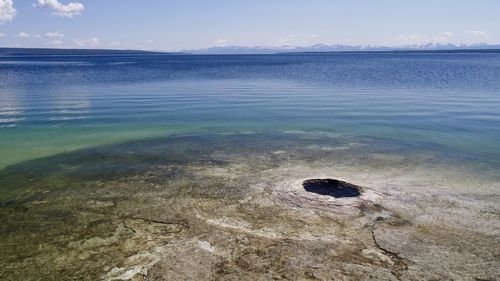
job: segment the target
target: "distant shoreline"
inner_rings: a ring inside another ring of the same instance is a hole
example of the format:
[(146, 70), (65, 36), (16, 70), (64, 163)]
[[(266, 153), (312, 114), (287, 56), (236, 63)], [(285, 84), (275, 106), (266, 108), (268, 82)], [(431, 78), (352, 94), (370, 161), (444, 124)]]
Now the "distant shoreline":
[(39, 55), (48, 56), (72, 56), (76, 55), (78, 56), (87, 55), (91, 56), (92, 55), (138, 55), (145, 54), (143, 55), (164, 54), (171, 54), (167, 52), (144, 51), (140, 50), (123, 50), (101, 49), (67, 49), (45, 48), (0, 48), (0, 56), (41, 56)]
[(173, 52), (150, 51), (138, 50), (124, 50), (102, 49), (62, 49), (40, 48), (4, 48), (0, 47), (0, 57), (31, 56), (89, 56), (112, 55), (201, 55), (199, 56), (208, 55), (270, 55), (319, 54), (362, 54), (379, 53), (383, 54), (412, 53), (420, 54), (425, 53), (450, 53), (454, 54), (463, 53), (500, 53), (500, 49), (464, 49), (416, 50), (399, 49), (389, 50), (355, 50), (349, 51), (345, 50), (333, 51), (280, 51), (264, 53), (255, 52), (255, 53), (248, 52), (236, 53), (233, 52), (221, 53)]

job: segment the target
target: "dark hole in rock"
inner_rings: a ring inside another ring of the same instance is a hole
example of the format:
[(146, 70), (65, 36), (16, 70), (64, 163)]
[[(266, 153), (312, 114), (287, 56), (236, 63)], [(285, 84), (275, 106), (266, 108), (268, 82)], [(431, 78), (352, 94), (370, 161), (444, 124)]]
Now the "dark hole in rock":
[(308, 179), (303, 182), (303, 186), (306, 191), (316, 193), (321, 195), (325, 195), (332, 196), (336, 198), (349, 197), (357, 197), (361, 195), (362, 189), (361, 187), (347, 182), (334, 179)]

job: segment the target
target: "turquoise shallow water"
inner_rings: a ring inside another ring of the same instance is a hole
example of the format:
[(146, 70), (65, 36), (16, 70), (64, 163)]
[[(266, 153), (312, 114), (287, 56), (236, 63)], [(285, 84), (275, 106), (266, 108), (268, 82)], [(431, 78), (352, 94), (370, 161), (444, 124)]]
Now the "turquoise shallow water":
[(455, 54), (431, 53), (365, 54), (353, 54), (222, 56), (138, 55), (124, 56), (0, 57), (0, 167), (76, 149), (151, 137), (190, 133), (282, 131), (328, 132), (342, 135), (347, 138), (364, 137), (397, 141), (409, 149), (422, 148), (439, 152), (457, 161), (467, 160), (482, 163), (488, 168), (497, 169), (500, 150), (500, 55), (479, 53)]

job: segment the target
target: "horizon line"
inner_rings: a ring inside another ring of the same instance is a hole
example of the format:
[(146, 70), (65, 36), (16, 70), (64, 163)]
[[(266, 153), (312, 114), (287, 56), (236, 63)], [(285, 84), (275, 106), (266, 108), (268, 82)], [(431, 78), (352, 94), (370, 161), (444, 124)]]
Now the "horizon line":
[[(124, 53), (160, 54), (213, 55), (222, 55), (227, 54), (239, 55), (237, 53), (210, 53), (209, 50), (215, 49), (234, 48), (250, 49), (271, 50), (275, 49), (275, 52), (263, 53), (241, 53), (240, 55), (254, 55), (277, 54), (289, 54), (340, 53), (402, 53), (414, 52), (418, 53), (427, 52), (477, 52), (500, 51), (500, 44), (475, 44), (452, 47), (448, 49), (418, 48), (429, 44), (418, 45), (398, 46), (355, 45), (344, 45), (340, 44), (332, 45), (317, 44), (309, 46), (281, 46), (290, 48), (290, 50), (282, 49), (278, 49), (281, 47), (251, 46), (217, 46), (200, 49), (173, 51), (138, 49), (121, 49), (99, 48), (73, 48), (67, 47), (63, 48), (45, 47), (0, 47), (0, 56), (27, 55), (37, 55), (35, 54), (2, 54), (1, 51), (12, 50), (18, 50), (33, 51), (37, 50), (50, 51), (68, 51), (107, 52), (113, 53), (126, 52)], [(319, 45), (330, 47), (338, 46), (349, 47), (355, 47), (370, 46), (365, 50), (360, 49), (352, 50), (344, 50), (316, 51), (312, 50), (308, 51), (293, 50), (296, 49), (304, 49)], [(37, 54), (40, 55), (64, 55), (62, 54)], [(444, 44), (436, 46), (447, 46), (453, 44)], [(387, 50), (379, 50), (379, 49), (387, 48)]]

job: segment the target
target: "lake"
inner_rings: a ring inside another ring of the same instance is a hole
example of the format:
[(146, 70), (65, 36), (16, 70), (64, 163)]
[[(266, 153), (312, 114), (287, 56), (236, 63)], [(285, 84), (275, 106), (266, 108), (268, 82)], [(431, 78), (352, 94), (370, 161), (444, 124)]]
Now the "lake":
[[(499, 240), (488, 240), (498, 234), (498, 204), (500, 172), (500, 53), (403, 52), (399, 53), (344, 53), (253, 55), (178, 55), (14, 56), (0, 57), (0, 195), (2, 227), (0, 234), (3, 249), (2, 264), (9, 264), (0, 276), (17, 276), (12, 272), (24, 272), (35, 280), (38, 273), (48, 279), (62, 272), (70, 278), (121, 278), (138, 265), (126, 258), (162, 245), (187, 233), (200, 239), (201, 247), (230, 247), (215, 238), (221, 230), (249, 234), (256, 248), (268, 249), (268, 239), (302, 239), (310, 234), (293, 232), (307, 224), (324, 238), (335, 235), (321, 228), (328, 220), (323, 217), (311, 222), (303, 222), (314, 215), (297, 210), (316, 210), (316, 215), (327, 213), (323, 204), (304, 203), (294, 191), (286, 195), (280, 192), (294, 186), (294, 181), (312, 177), (338, 177), (373, 189), (374, 193), (364, 199), (381, 205), (384, 211), (373, 205), (360, 214), (349, 209), (349, 216), (389, 212), (397, 219), (391, 226), (410, 221), (417, 225), (436, 225), (439, 217), (453, 225), (442, 232), (457, 235), (458, 246), (469, 238), (482, 262), (461, 269), (479, 278), (495, 277), (498, 262), (491, 251)], [(430, 270), (428, 278), (443, 278), (449, 274), (432, 259), (421, 265), (426, 258), (412, 252), (419, 267)], [(116, 248), (116, 241), (152, 241), (127, 231), (127, 227), (137, 233), (156, 233), (155, 244), (132, 243), (128, 248)], [(274, 203), (260, 201), (250, 208), (255, 214), (242, 210), (261, 192), (275, 199)], [(191, 229), (198, 220), (220, 230), (210, 232), (215, 237)], [(194, 255), (189, 261), (207, 258), (190, 248), (194, 246), (186, 241), (181, 251)], [(392, 272), (402, 272), (401, 263), (412, 263), (390, 255)], [(172, 220), (163, 234), (156, 234), (159, 221)], [(464, 264), (458, 253), (443, 260), (452, 264)], [(390, 231), (386, 228), (377, 244), (389, 243)], [(404, 250), (430, 254), (431, 249), (415, 247)], [(232, 273), (253, 272), (250, 266), (233, 269)], [(291, 254), (292, 245), (273, 245)], [(151, 260), (168, 260), (168, 255), (162, 253)], [(476, 229), (480, 234), (467, 234), (464, 229)], [(320, 238), (311, 249), (324, 247)], [(68, 261), (50, 262), (62, 256)], [(324, 197), (311, 197), (309, 202), (314, 202)], [(360, 234), (357, 224), (351, 233)], [(432, 236), (435, 243), (446, 243)], [(409, 271), (409, 281), (416, 277)]]

